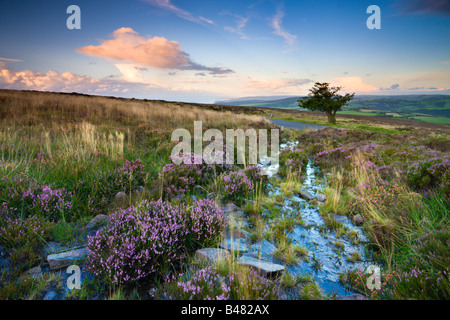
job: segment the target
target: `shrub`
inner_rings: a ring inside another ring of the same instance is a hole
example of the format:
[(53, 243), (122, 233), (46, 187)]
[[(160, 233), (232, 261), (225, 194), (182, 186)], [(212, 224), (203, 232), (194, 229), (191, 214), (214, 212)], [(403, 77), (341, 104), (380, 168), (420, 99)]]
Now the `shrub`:
[(237, 171), (233, 171), (226, 173), (221, 174), (218, 179), (218, 183), (221, 188), (222, 194), (226, 200), (227, 199), (238, 202), (239, 204), (243, 202), (243, 199), (251, 193), (254, 189), (253, 183), (251, 181), (246, 175), (244, 171), (241, 170)]
[(443, 157), (441, 158), (435, 158), (427, 159), (415, 162), (407, 168), (406, 176), (408, 183), (413, 187), (422, 189), (425, 188), (431, 188), (438, 187), (440, 190), (448, 195), (450, 194), (450, 161), (448, 157)]
[(285, 175), (289, 172), (304, 172), (305, 169), (308, 162), (308, 158), (306, 152), (302, 149), (295, 147), (291, 147), (293, 148), (289, 148), (283, 149), (280, 153), (280, 171), (279, 169), (280, 174)]

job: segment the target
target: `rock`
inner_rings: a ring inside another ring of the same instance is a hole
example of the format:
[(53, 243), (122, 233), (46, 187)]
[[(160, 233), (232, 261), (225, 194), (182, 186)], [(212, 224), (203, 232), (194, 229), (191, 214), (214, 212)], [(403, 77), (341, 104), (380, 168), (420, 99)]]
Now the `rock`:
[(138, 187), (137, 186), (135, 190), (137, 191), (135, 192), (144, 192), (145, 189), (144, 186), (139, 186)]
[(128, 196), (124, 193), (126, 192), (121, 191), (117, 193), (115, 197), (115, 200), (118, 202), (125, 201), (127, 197)]
[(30, 269), (23, 273), (23, 276), (30, 276), (35, 279), (38, 278), (42, 277), (42, 270), (40, 266), (38, 266), (31, 269)]
[(254, 244), (250, 247), (252, 251), (256, 251), (256, 252), (261, 254), (262, 255), (270, 255), (274, 253), (277, 249), (275, 246), (265, 239), (263, 239), (263, 240), (259, 242)]
[(327, 199), (326, 195), (322, 194), (316, 194), (316, 199), (321, 202), (323, 202)]
[(222, 208), (224, 211), (224, 213), (228, 213), (237, 211), (239, 210), (239, 206), (238, 208), (234, 203), (229, 203), (225, 204)]
[(85, 227), (86, 230), (91, 230), (96, 228), (100, 225), (102, 225), (108, 222), (110, 218), (106, 215), (100, 214), (93, 218)]
[(339, 222), (344, 223), (344, 224), (349, 223), (349, 219), (345, 216), (342, 215), (332, 214), (335, 221)]
[(48, 255), (60, 252), (68, 250), (66, 249), (68, 248), (64, 246), (59, 243), (55, 242), (48, 242), (44, 245), (43, 249), (45, 253), (46, 254)]
[(225, 259), (229, 257), (229, 253), (227, 250), (216, 248), (202, 248), (204, 249), (197, 250), (195, 254), (196, 256), (207, 260), (211, 262), (216, 262), (221, 259)]
[(78, 249), (61, 253), (59, 254), (52, 254), (47, 257), (47, 260), (49, 264), (50, 270), (60, 269), (68, 266), (73, 264), (75, 260), (83, 259), (89, 254), (87, 249), (85, 248), (81, 248), (83, 249)]
[(49, 291), (45, 296), (43, 299), (44, 300), (58, 300), (58, 293), (54, 291)]
[(368, 299), (364, 296), (360, 294), (351, 294), (353, 295), (343, 296), (339, 296), (335, 297), (335, 300), (366, 300)]
[(352, 219), (352, 222), (357, 226), (361, 226), (364, 222), (364, 220), (360, 214), (355, 215)]
[(271, 276), (275, 275), (283, 271), (285, 268), (284, 266), (277, 264), (268, 262), (261, 260), (248, 256), (243, 256), (238, 259), (238, 264), (250, 266), (254, 268), (259, 272), (264, 275)]
[(181, 203), (184, 198), (184, 195), (182, 194), (178, 194), (172, 198), (172, 202), (173, 201), (176, 203)]
[(224, 235), (224, 237), (229, 238), (242, 238), (247, 239), (249, 235), (249, 233), (243, 230), (235, 230), (231, 231), (227, 231)]
[(315, 198), (314, 197), (309, 191), (303, 189), (299, 191), (299, 195), (303, 198), (307, 200), (311, 200)]
[(249, 247), (247, 245), (244, 238), (225, 238), (218, 246), (222, 248), (231, 251), (237, 251), (242, 253), (247, 252), (249, 251)]

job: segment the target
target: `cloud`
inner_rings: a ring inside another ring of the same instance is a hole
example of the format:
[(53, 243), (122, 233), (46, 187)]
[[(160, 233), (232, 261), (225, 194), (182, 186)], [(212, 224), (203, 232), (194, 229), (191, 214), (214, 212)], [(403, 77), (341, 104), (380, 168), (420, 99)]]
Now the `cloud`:
[(115, 66), (121, 73), (125, 81), (135, 83), (139, 83), (146, 84), (154, 88), (166, 88), (167, 85), (150, 79), (141, 74), (140, 71), (147, 71), (147, 69), (131, 64), (115, 64)]
[(240, 16), (239, 15), (228, 12), (227, 13), (226, 11), (221, 13), (221, 15), (230, 15), (234, 17), (236, 22), (236, 27), (226, 26), (223, 28), (228, 32), (237, 34), (243, 39), (248, 39), (246, 35), (244, 34), (243, 30), (246, 26), (249, 20), (249, 18)]
[(88, 55), (110, 58), (115, 60), (131, 62), (141, 64), (146, 66), (164, 69), (191, 70), (204, 71), (213, 74), (225, 74), (234, 73), (234, 71), (227, 68), (209, 67), (193, 62), (190, 57), (186, 52), (182, 51), (179, 43), (175, 41), (170, 41), (162, 37), (152, 37), (148, 38), (141, 36), (131, 28), (122, 27), (114, 31), (112, 35), (114, 39), (102, 41), (100, 45), (96, 46), (86, 46), (75, 50)]
[(202, 24), (205, 22), (209, 24), (214, 24), (214, 22), (213, 21), (208, 19), (201, 16), (197, 17), (191, 14), (191, 13), (176, 6), (171, 3), (171, 0), (142, 0), (145, 2), (151, 5), (155, 6), (173, 13), (174, 14), (179, 17), (186, 20), (197, 23)]
[(23, 60), (16, 59), (4, 58), (0, 57), (0, 61), (15, 62), (23, 62)]
[(450, 0), (401, 0), (394, 4), (399, 9), (401, 14), (422, 14), (439, 15), (443, 15), (450, 16)]
[(350, 92), (368, 92), (379, 91), (377, 90), (379, 89), (372, 85), (366, 84), (364, 83), (362, 78), (360, 77), (336, 77), (338, 78), (333, 78), (332, 85), (335, 85), (343, 87), (343, 91)]
[(244, 85), (247, 88), (260, 89), (278, 91), (285, 88), (290, 87), (298, 87), (313, 81), (309, 79), (303, 79), (281, 78), (272, 78), (270, 79), (251, 79), (246, 81)]
[(283, 38), (288, 45), (292, 48), (295, 44), (297, 39), (297, 36), (292, 34), (285, 30), (282, 26), (282, 19), (284, 16), (284, 12), (280, 6), (277, 8), (277, 12), (276, 14), (273, 18), (271, 22), (272, 26), (274, 30), (273, 33)]
[(398, 89), (400, 85), (398, 84), (394, 84), (389, 87), (387, 88), (380, 88), (380, 90), (394, 90)]
[(110, 92), (124, 90), (128, 84), (123, 81), (117, 81), (106, 79), (99, 79), (88, 76), (83, 76), (67, 72), (61, 73), (51, 70), (45, 73), (33, 72), (29, 70), (16, 71), (6, 68), (5, 64), (0, 62), (0, 87), (6, 89), (31, 90), (51, 91), (70, 92), (77, 92), (92, 93), (109, 91)]

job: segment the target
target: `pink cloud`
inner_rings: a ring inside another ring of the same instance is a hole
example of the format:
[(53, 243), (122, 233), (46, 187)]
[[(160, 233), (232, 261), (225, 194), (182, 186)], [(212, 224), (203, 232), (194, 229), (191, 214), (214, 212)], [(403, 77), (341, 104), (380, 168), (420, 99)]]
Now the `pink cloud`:
[(353, 77), (341, 77), (333, 78), (331, 83), (334, 87), (335, 85), (343, 87), (342, 91), (351, 92), (368, 92), (379, 91), (379, 89), (375, 86), (364, 83), (362, 78), (357, 76)]
[(153, 37), (147, 38), (139, 35), (134, 29), (124, 27), (112, 32), (113, 39), (103, 41), (99, 46), (88, 46), (76, 49), (77, 51), (89, 55), (110, 58), (115, 60), (132, 62), (151, 67), (166, 69), (189, 70), (205, 71), (211, 74), (222, 74), (235, 73), (230, 69), (204, 66), (196, 63), (191, 60), (189, 54), (181, 50), (180, 44), (175, 41), (170, 41), (162, 37)]
[(248, 88), (258, 89), (271, 90), (277, 91), (289, 87), (298, 87), (313, 81), (309, 79), (303, 79), (281, 78), (271, 78), (269, 79), (250, 79), (243, 85)]

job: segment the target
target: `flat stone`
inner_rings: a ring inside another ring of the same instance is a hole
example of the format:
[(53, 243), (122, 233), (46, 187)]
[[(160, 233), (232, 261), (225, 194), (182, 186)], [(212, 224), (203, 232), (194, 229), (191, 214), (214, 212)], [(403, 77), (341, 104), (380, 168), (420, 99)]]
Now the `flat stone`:
[(333, 214), (333, 217), (335, 221), (343, 223), (348, 223), (349, 221), (348, 217), (341, 215)]
[(226, 231), (226, 234), (225, 232), (224, 237), (229, 238), (242, 238), (247, 239), (249, 234), (249, 233), (243, 230), (233, 230), (231, 231)]
[(238, 259), (238, 264), (250, 266), (254, 268), (259, 272), (264, 275), (270, 276), (275, 275), (281, 272), (285, 269), (285, 267), (281, 265), (257, 259), (253, 257), (247, 256), (243, 256)]
[(270, 255), (274, 253), (277, 249), (275, 246), (265, 239), (263, 239), (263, 240), (259, 242), (254, 244), (250, 247), (252, 251), (255, 251), (261, 254), (262, 255)]
[(299, 191), (299, 195), (303, 198), (307, 200), (313, 200), (314, 198), (314, 196), (308, 191), (303, 189)]
[(83, 249), (78, 249), (57, 254), (52, 254), (47, 257), (47, 260), (49, 264), (50, 270), (54, 270), (63, 268), (71, 265), (77, 260), (85, 258), (88, 254), (89, 253), (87, 249), (85, 248), (81, 248)]
[(322, 194), (316, 194), (316, 199), (321, 202), (323, 202), (327, 199), (326, 195)]
[(97, 227), (102, 224), (104, 224), (109, 221), (110, 217), (106, 215), (100, 214), (93, 218), (85, 227), (86, 230), (91, 230)]
[(238, 251), (242, 253), (247, 252), (249, 251), (249, 247), (246, 243), (244, 238), (226, 238), (218, 245), (223, 249), (225, 249), (231, 251)]
[(217, 261), (222, 259), (226, 259), (229, 257), (229, 253), (227, 250), (216, 248), (204, 248), (196, 251), (195, 255), (198, 257), (205, 259), (211, 262), (217, 262)]

